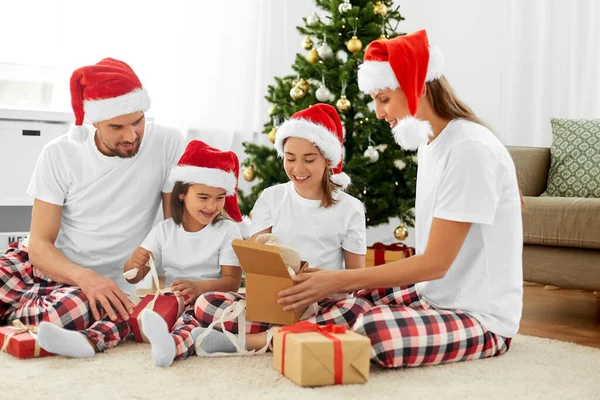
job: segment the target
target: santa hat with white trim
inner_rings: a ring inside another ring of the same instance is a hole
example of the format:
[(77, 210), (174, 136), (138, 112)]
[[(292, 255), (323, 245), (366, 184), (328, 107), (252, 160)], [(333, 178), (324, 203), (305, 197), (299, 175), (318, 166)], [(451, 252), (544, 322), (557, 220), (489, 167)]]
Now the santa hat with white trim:
[(290, 137), (296, 137), (305, 139), (309, 141), (319, 149), (324, 158), (331, 162), (332, 167), (332, 180), (344, 189), (351, 183), (350, 178), (347, 174), (342, 171), (343, 165), (342, 157), (344, 137), (341, 121), (336, 109), (332, 106), (327, 104), (319, 103), (294, 114), (278, 128), (275, 142), (275, 146), (279, 156), (283, 158), (284, 150), (284, 140)]
[(83, 134), (87, 135), (87, 130), (77, 128), (82, 126), (84, 118), (93, 123), (107, 120), (119, 116), (141, 111), (146, 111), (150, 108), (151, 102), (147, 90), (143, 88), (139, 79), (130, 66), (121, 61), (110, 58), (105, 58), (96, 64), (79, 68), (73, 72), (70, 82), (71, 103), (75, 116), (75, 129), (73, 133), (79, 136)]
[(188, 184), (201, 184), (226, 190), (226, 197), (224, 209), (227, 213), (234, 221), (239, 222), (243, 220), (238, 205), (237, 197), (239, 170), (239, 162), (235, 153), (231, 151), (222, 151), (212, 147), (202, 141), (192, 140), (188, 144), (177, 165), (171, 171), (169, 178), (173, 185), (178, 181)]
[(438, 48), (429, 46), (426, 30), (421, 30), (411, 34), (400, 36), (387, 40), (377, 40), (370, 43), (365, 52), (363, 64), (359, 65), (358, 76), (358, 84), (361, 91), (368, 94), (385, 89), (395, 90), (400, 87), (406, 96), (408, 108), (412, 117), (407, 117), (399, 123), (422, 123), (429, 126), (428, 122), (417, 120), (414, 116), (418, 110), (419, 101), (424, 89), (425, 83), (443, 76), (444, 62), (442, 54)]

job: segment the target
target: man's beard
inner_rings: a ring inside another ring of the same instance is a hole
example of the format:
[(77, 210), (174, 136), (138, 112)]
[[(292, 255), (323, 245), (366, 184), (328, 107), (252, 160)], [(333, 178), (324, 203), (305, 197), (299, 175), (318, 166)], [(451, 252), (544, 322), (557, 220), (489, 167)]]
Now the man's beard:
[(124, 152), (117, 149), (119, 148), (113, 148), (109, 146), (105, 143), (103, 139), (100, 131), (98, 129), (99, 133), (99, 136), (100, 140), (109, 151), (115, 156), (122, 158), (131, 158), (138, 154), (141, 144), (142, 138), (140, 137), (139, 136), (136, 140), (137, 145), (134, 151), (129, 153), (130, 152)]
[(430, 137), (433, 137), (433, 132), (430, 123), (427, 121), (418, 119), (411, 116), (398, 120), (398, 124), (391, 130), (397, 143), (405, 150), (416, 150), (422, 144), (427, 143)]

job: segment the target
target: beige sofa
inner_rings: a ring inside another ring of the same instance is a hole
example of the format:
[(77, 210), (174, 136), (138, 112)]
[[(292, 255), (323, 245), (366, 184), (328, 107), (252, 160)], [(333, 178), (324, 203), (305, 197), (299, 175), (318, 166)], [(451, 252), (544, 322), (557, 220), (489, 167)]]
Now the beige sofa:
[[(550, 148), (514, 147), (507, 147), (516, 165), (518, 179), (524, 198), (525, 207), (523, 215), (524, 242), (523, 259), (523, 272), (525, 281), (547, 284), (564, 288), (583, 289), (600, 292), (600, 199), (590, 198), (573, 198), (539, 197), (545, 190), (550, 164)], [(600, 297), (597, 302), (600, 308)]]

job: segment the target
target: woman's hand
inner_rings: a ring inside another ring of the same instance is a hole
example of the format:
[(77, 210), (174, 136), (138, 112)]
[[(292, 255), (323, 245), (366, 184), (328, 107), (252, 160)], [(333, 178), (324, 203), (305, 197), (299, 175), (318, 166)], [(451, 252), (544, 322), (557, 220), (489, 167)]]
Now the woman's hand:
[(201, 281), (181, 280), (175, 280), (170, 286), (172, 290), (177, 297), (183, 297), (185, 301), (185, 306), (195, 301), (204, 291), (201, 285)]
[(342, 290), (342, 281), (340, 278), (342, 271), (332, 271), (322, 270), (315, 272), (304, 272), (292, 278), (299, 284), (279, 292), (280, 298), (277, 303), (284, 305), (284, 311), (291, 311), (303, 309), (312, 304)]

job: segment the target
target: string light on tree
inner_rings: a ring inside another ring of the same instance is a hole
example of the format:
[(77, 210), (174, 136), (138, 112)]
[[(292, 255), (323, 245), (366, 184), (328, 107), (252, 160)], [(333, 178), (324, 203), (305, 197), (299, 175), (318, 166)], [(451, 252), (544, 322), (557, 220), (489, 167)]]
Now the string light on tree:
[(315, 12), (313, 12), (308, 18), (307, 16), (307, 21), (306, 19), (308, 25), (314, 25), (320, 22), (320, 19), (317, 13)]
[(395, 228), (394, 233), (395, 238), (399, 240), (406, 240), (408, 237), (409, 233), (407, 227), (402, 223), (397, 227)]
[(249, 166), (243, 171), (243, 177), (246, 181), (250, 182), (254, 180), (256, 177), (256, 172), (254, 168), (255, 167)]

